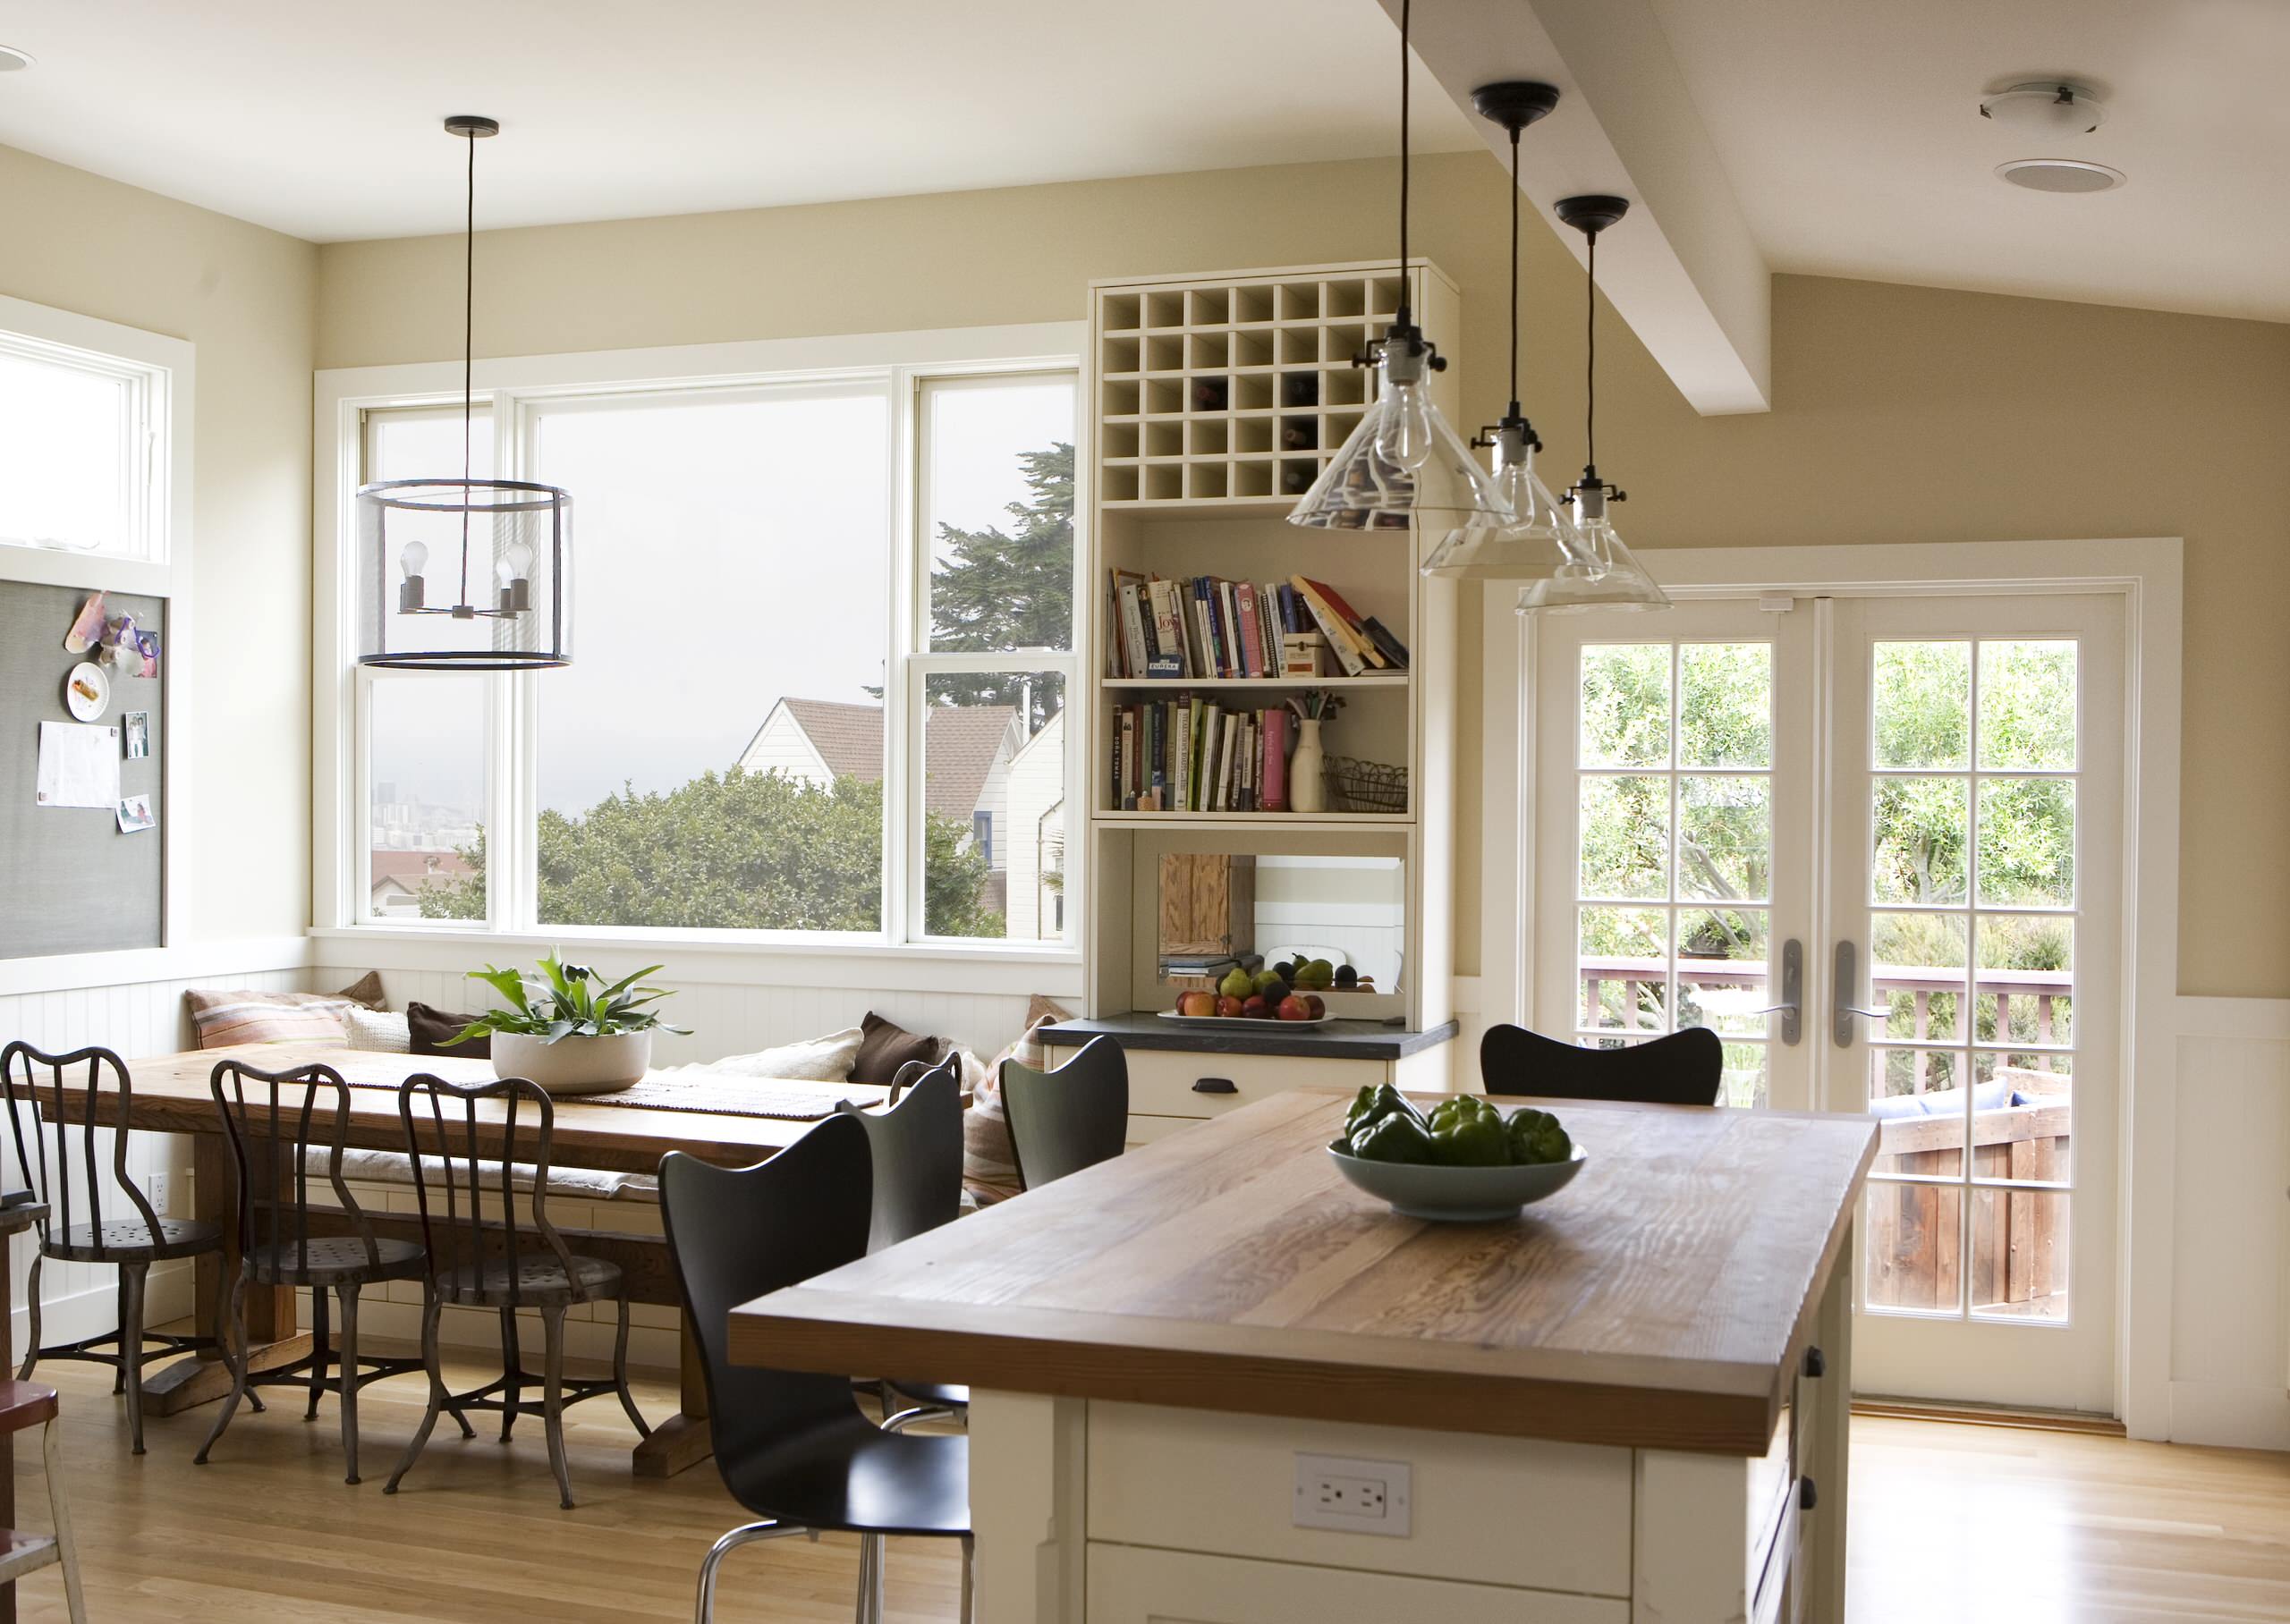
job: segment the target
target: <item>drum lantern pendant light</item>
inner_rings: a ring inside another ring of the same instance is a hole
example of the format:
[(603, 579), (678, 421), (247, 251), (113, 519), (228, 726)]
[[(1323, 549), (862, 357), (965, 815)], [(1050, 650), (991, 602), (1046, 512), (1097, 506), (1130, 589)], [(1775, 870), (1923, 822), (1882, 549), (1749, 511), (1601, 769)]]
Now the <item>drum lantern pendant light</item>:
[(1353, 366), (1378, 369), (1377, 401), (1287, 518), (1295, 525), (1334, 529), (1405, 529), (1416, 514), (1449, 522), (1508, 522), (1516, 516), (1427, 394), (1427, 372), (1444, 370), (1447, 364), (1414, 324), (1408, 296), (1409, 134), (1412, 0), (1402, 0), (1400, 40), (1401, 93), (1400, 292), (1394, 320), (1383, 339), (1370, 343), (1353, 359)]
[(1506, 525), (1468, 521), (1450, 530), (1421, 566), (1422, 574), (1462, 579), (1529, 580), (1547, 578), (1584, 552), (1583, 544), (1558, 502), (1533, 469), (1533, 456), (1542, 444), (1519, 402), (1520, 194), (1519, 181), (1520, 137), (1523, 128), (1552, 112), (1560, 97), (1556, 87), (1535, 81), (1505, 81), (1480, 86), (1472, 95), (1477, 112), (1507, 131), (1510, 142), (1510, 399), (1505, 415), (1472, 442), (1473, 448), (1495, 450), (1494, 484), (1516, 517)]
[(360, 663), (384, 668), (455, 672), (542, 669), (570, 664), (571, 497), (565, 490), (540, 483), (473, 477), (471, 450), (473, 406), (474, 181), (476, 142), (498, 133), (498, 122), (473, 114), (446, 118), (445, 130), (469, 143), (464, 300), (463, 468), (460, 477), (395, 479), (368, 484), (357, 491)]
[(1625, 500), (1625, 493), (1599, 477), (1595, 451), (1596, 247), (1599, 234), (1622, 218), (1628, 209), (1627, 199), (1607, 196), (1582, 196), (1559, 199), (1554, 209), (1563, 223), (1584, 233), (1586, 239), (1586, 463), (1581, 481), (1570, 488), (1566, 500), (1573, 505), (1577, 539), (1571, 557), (1548, 579), (1532, 581), (1521, 590), (1516, 605), (1519, 613), (1594, 609), (1654, 610), (1670, 608), (1672, 602), (1644, 571), (1616, 533), (1607, 515), (1609, 503)]

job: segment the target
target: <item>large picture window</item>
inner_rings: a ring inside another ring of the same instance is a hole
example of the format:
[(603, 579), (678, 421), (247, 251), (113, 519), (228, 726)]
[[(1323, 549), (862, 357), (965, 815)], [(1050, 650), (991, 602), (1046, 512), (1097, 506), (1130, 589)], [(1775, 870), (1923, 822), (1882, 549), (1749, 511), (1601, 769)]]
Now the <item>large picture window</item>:
[[(704, 930), (886, 943), (975, 940), (1042, 945), (1064, 942), (1065, 701), (1073, 676), (1075, 375), (1068, 368), (947, 372), (891, 368), (853, 374), (495, 395), (478, 436), (480, 471), (494, 466), (493, 419), (502, 421), (505, 472), (566, 486), (575, 500), (574, 662), (565, 669), (520, 674), (360, 673), (366, 814), (363, 919), (568, 935)], [(366, 410), (363, 478), (405, 477), (412, 461), (459, 464), (459, 410), (424, 406)]]

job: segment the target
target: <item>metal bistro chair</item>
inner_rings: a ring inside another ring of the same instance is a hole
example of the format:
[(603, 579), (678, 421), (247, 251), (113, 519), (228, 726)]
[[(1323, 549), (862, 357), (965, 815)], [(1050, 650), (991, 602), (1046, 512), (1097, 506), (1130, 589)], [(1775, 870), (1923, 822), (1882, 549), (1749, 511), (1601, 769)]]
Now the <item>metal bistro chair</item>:
[[(498, 1410), (503, 1416), (501, 1441), (508, 1442), (517, 1417), (540, 1415), (563, 1509), (573, 1508), (563, 1437), (564, 1407), (608, 1392), (615, 1394), (641, 1436), (651, 1434), (628, 1388), (626, 1368), (630, 1305), (621, 1268), (609, 1261), (571, 1254), (546, 1213), (555, 1109), (547, 1093), (530, 1079), (513, 1078), (463, 1087), (420, 1073), (408, 1078), (400, 1089), (400, 1109), (413, 1170), (420, 1219), (432, 1268), (432, 1285), (423, 1320), (423, 1357), (431, 1386), (428, 1411), (384, 1492), (394, 1493), (420, 1454), (442, 1410)], [(503, 1331), (504, 1375), (470, 1394), (452, 1395), (444, 1385), (439, 1352), (439, 1317), (447, 1304), (498, 1309)], [(567, 1382), (564, 1375), (564, 1320), (571, 1304), (606, 1299), (618, 1304), (618, 1325), (611, 1377)], [(545, 1333), (545, 1363), (539, 1404), (522, 1396), (533, 1379), (522, 1369), (515, 1315), (527, 1307), (538, 1310)], [(479, 1152), (479, 1105), (492, 1099), (506, 1101), (497, 1161)], [(516, 1178), (520, 1163), (530, 1163), (530, 1237), (519, 1221)], [(527, 1102), (536, 1109), (530, 1151), (520, 1146), (519, 1112)], [(417, 1124), (417, 1100), (427, 1100), (428, 1155)], [(488, 1218), (485, 1185), (488, 1177), (497, 1181), (497, 1208)], [(435, 1197), (442, 1182), (443, 1213)]]
[(1688, 1028), (1638, 1045), (1611, 1049), (1587, 1049), (1508, 1024), (1496, 1024), (1483, 1034), (1480, 1059), (1483, 1088), (1488, 1095), (1526, 1095), (1587, 1100), (1709, 1106), (1715, 1104), (1722, 1085), (1723, 1045), (1717, 1034), (1701, 1028)]
[(882, 1624), (885, 1536), (957, 1537), (963, 1548), (961, 1619), (972, 1620), (969, 1441), (962, 1436), (914, 1436), (870, 1421), (858, 1407), (847, 1377), (734, 1365), (727, 1350), (731, 1308), (855, 1260), (867, 1252), (873, 1182), (869, 1138), (852, 1117), (828, 1116), (767, 1163), (743, 1169), (723, 1169), (677, 1152), (664, 1157), (660, 1171), (662, 1212), (688, 1315), (701, 1352), (715, 1463), (734, 1499), (760, 1519), (733, 1529), (717, 1542), (700, 1566), (697, 1624), (711, 1621), (718, 1569), (731, 1551), (756, 1540), (832, 1530), (861, 1535), (857, 1617), (861, 1624)]
[[(108, 1085), (119, 1098), (115, 1121), (126, 1121), (132, 1089), (126, 1066), (112, 1050), (95, 1046), (52, 1056), (18, 1040), (0, 1050), (0, 1083), (4, 1085), (10, 1134), (20, 1176), (51, 1208), (39, 1223), (39, 1242), (27, 1283), (28, 1337), (17, 1379), (28, 1382), (40, 1359), (78, 1359), (109, 1366), (116, 1372), (114, 1391), (126, 1396), (132, 1453), (144, 1454), (141, 1370), (147, 1343), (168, 1353), (217, 1348), (221, 1336), (208, 1337), (151, 1333), (144, 1326), (146, 1282), (150, 1266), (159, 1261), (221, 1254), (225, 1236), (219, 1224), (161, 1217), (128, 1169), (128, 1132), (114, 1129), (108, 1156), (112, 1215), (107, 1216), (105, 1180), (98, 1166), (98, 1098)], [(117, 1266), (119, 1329), (54, 1348), (41, 1345), (41, 1267), (46, 1258)], [(65, 1070), (86, 1063), (86, 1092), (76, 1124), (65, 1092)], [(218, 1303), (230, 1283), (218, 1267)]]
[[(237, 1222), (241, 1260), (225, 1321), (233, 1385), (194, 1462), (204, 1466), (250, 1387), (307, 1383), (310, 1393), (306, 1419), (315, 1419), (322, 1393), (339, 1397), (347, 1483), (360, 1483), (357, 1394), (364, 1384), (424, 1368), (420, 1358), (360, 1357), (357, 1312), (363, 1286), (426, 1277), (423, 1248), (409, 1240), (379, 1238), (342, 1176), (350, 1109), (350, 1090), (338, 1071), (320, 1063), (273, 1073), (230, 1060), (215, 1066), (209, 1082), (237, 1173)], [(248, 1286), (307, 1288), (312, 1298), (312, 1351), (308, 1358), (261, 1373), (250, 1373), (244, 1298)], [(330, 1186), (339, 1214), (311, 1208), (310, 1163), (322, 1156), (325, 1185)], [(341, 1347), (338, 1360), (330, 1349), (329, 1292), (341, 1299)], [(348, 1227), (349, 1233), (327, 1234), (327, 1224)]]
[[(846, 1102), (841, 1106), (868, 1131), (874, 1189), (867, 1251), (873, 1253), (952, 1221), (960, 1215), (963, 1182), (963, 1131), (959, 1061), (951, 1054), (942, 1062), (909, 1062), (895, 1075), (886, 1111), (870, 1113)], [(970, 1390), (963, 1385), (891, 1379), (879, 1383), (886, 1408), (899, 1399), (920, 1408), (911, 1420), (938, 1415), (958, 1417), (967, 1410)]]
[(1062, 1067), (1045, 1071), (1006, 1059), (1000, 1069), (1000, 1087), (1021, 1183), (1029, 1190), (1122, 1154), (1125, 1146), (1129, 1094), (1124, 1053), (1112, 1036), (1094, 1036)]

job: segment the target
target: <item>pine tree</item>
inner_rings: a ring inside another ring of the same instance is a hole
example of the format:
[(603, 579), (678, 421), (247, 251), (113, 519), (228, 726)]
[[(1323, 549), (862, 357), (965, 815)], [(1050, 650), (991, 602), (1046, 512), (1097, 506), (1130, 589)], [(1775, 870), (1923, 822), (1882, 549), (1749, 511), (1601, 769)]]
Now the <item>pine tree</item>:
[[(933, 571), (930, 596), (933, 652), (997, 652), (1024, 647), (1064, 648), (1070, 637), (1073, 620), (1074, 449), (1060, 442), (1047, 450), (1020, 453), (1019, 461), (1030, 497), (1006, 505), (1012, 529), (966, 530), (941, 523), (936, 541), (944, 559)], [(932, 681), (933, 699), (955, 705), (1024, 706), (1028, 737), (1038, 732), (1064, 704), (1054, 682), (1014, 673), (942, 675)]]

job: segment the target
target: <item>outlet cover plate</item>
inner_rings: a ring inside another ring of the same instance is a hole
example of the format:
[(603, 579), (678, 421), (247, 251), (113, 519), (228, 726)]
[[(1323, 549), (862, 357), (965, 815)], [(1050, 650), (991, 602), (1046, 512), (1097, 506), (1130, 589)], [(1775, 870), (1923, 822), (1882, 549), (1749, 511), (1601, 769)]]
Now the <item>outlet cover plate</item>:
[(1292, 1519), (1293, 1526), (1392, 1537), (1409, 1537), (1412, 1534), (1412, 1468), (1406, 1463), (1298, 1452), (1294, 1457), (1295, 1482)]

